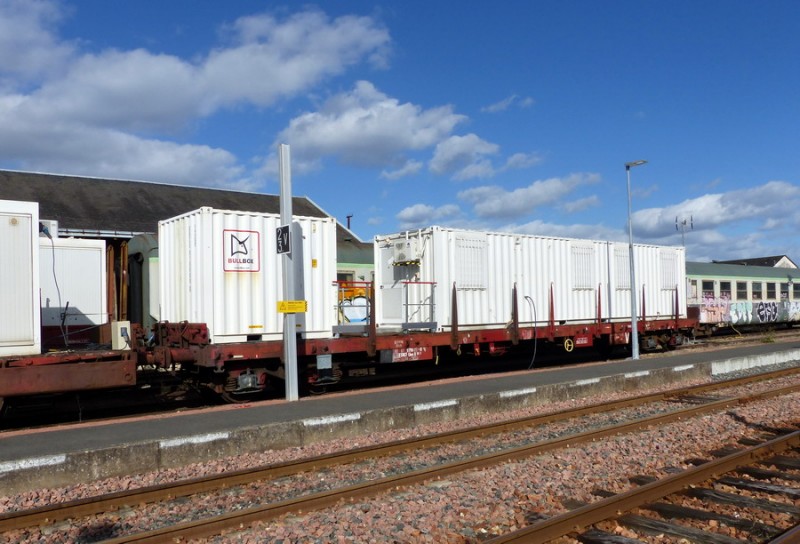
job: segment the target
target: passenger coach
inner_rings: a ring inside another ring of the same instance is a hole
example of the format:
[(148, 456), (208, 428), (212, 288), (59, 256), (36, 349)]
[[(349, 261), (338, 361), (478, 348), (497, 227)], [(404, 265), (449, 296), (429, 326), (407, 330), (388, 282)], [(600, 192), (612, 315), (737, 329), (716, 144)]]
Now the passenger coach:
[(710, 334), (726, 327), (773, 326), (791, 326), (800, 320), (800, 284), (797, 280), (798, 269), (718, 263), (686, 262), (688, 316), (698, 318), (700, 332)]

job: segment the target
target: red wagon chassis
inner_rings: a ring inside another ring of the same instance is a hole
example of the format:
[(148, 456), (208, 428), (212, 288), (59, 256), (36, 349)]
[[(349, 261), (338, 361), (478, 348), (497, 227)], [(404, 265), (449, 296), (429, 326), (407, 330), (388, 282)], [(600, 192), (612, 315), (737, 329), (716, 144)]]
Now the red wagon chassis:
[[(160, 322), (154, 328), (154, 333), (148, 340), (141, 326), (133, 325), (133, 350), (117, 350), (56, 352), (35, 356), (0, 358), (0, 398), (37, 394), (121, 387), (136, 385), (136, 365), (148, 365), (168, 369), (191, 366), (213, 369), (217, 373), (238, 372), (249, 363), (268, 361), (279, 362), (283, 355), (283, 341), (259, 341), (223, 344), (210, 344), (208, 327), (202, 323), (176, 323)], [(628, 322), (610, 322), (602, 320), (599, 296), (597, 303), (597, 319), (590, 323), (571, 324), (552, 320), (545, 324), (520, 323), (516, 304), (512, 304), (512, 314), (506, 328), (462, 330), (458, 324), (458, 310), (454, 291), (451, 302), (452, 322), (451, 330), (444, 332), (411, 331), (383, 333), (371, 322), (365, 324), (362, 334), (321, 339), (297, 339), (297, 357), (313, 364), (315, 357), (329, 355), (343, 359), (349, 355), (371, 358), (381, 353), (384, 362), (431, 360), (443, 349), (460, 354), (464, 349), (474, 353), (502, 353), (507, 346), (536, 341), (560, 344), (567, 350), (592, 347), (606, 348), (629, 344), (632, 325)], [(671, 348), (681, 343), (684, 336), (691, 334), (697, 324), (696, 319), (682, 318), (677, 312), (673, 317), (642, 318), (638, 322), (638, 333), (644, 349)], [(370, 315), (374, 315), (374, 297), (369, 297)], [(555, 315), (552, 295), (549, 315)], [(675, 309), (680, 307), (676, 296)]]

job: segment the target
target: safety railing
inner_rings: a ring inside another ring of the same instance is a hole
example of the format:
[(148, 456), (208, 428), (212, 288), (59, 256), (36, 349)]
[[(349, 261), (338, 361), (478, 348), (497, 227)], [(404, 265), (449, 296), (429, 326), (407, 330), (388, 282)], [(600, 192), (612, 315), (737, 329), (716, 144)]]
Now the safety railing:
[(337, 324), (334, 328), (334, 333), (350, 333), (360, 334), (366, 332), (371, 319), (371, 312), (370, 301), (373, 295), (373, 282), (359, 281), (334, 281), (337, 291)]
[(435, 318), (435, 292), (436, 282), (402, 281), (403, 291), (403, 322), (401, 326), (403, 331), (416, 330), (434, 330), (438, 327)]

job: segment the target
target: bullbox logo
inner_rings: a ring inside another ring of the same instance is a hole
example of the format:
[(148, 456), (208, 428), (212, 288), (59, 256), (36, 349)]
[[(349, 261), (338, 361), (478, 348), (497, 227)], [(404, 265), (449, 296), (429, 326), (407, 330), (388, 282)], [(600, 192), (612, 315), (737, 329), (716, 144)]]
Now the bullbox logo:
[(227, 229), (223, 231), (224, 243), (224, 271), (229, 272), (256, 272), (260, 271), (260, 234), (256, 231), (232, 230)]

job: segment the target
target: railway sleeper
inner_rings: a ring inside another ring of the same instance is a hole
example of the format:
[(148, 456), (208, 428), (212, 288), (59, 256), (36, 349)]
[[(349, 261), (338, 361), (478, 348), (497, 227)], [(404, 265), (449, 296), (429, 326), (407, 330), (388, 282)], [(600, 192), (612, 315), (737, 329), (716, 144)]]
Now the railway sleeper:
[(782, 533), (782, 529), (766, 524), (759, 520), (755, 521), (678, 505), (669, 503), (660, 502), (642, 506), (643, 509), (649, 510), (657, 513), (666, 519), (677, 518), (690, 519), (702, 521), (717, 521), (723, 525), (747, 531), (756, 536), (763, 538), (770, 538)]
[(683, 538), (695, 542), (701, 542), (711, 544), (744, 544), (745, 541), (738, 539), (672, 523), (634, 514), (627, 514), (620, 517), (616, 520), (619, 524), (623, 525), (631, 529), (655, 536), (666, 534), (679, 538)]
[(800, 459), (798, 458), (786, 456), (776, 456), (762, 462), (762, 464), (775, 466), (777, 468), (787, 470), (800, 470)]
[(795, 481), (800, 482), (800, 476), (776, 471), (763, 469), (755, 467), (743, 467), (738, 470), (739, 473), (747, 475), (753, 478), (761, 480), (780, 479), (788, 481)]
[[(724, 525), (747, 531), (760, 538), (772, 538), (782, 533), (781, 529), (762, 522), (733, 517), (668, 503), (654, 503), (641, 506), (641, 509), (652, 511), (667, 519), (680, 518), (707, 521), (715, 520)], [(739, 543), (744, 541), (723, 536), (715, 540), (718, 535), (634, 514), (628, 514), (615, 519), (616, 522), (629, 528), (648, 534), (666, 534), (695, 541), (714, 543)], [(686, 495), (701, 499), (776, 512), (784, 512), (791, 513), (793, 507), (779, 502), (748, 498), (733, 494), (700, 488), (688, 490)], [(800, 490), (777, 485), (728, 477), (720, 478), (716, 483), (746, 490), (774, 494), (783, 494), (794, 498), (800, 495)], [(578, 536), (580, 542), (595, 544), (615, 544), (619, 542), (641, 542), (634, 539), (627, 541), (619, 541), (609, 537), (619, 536), (592, 529)], [(783, 473), (743, 467), (741, 472), (751, 471), (764, 479), (773, 478), (787, 479)], [(629, 481), (637, 485), (646, 485), (658, 479), (648, 475), (632, 476)], [(598, 488), (592, 491), (593, 495), (604, 498), (615, 496), (614, 492)], [(563, 505), (571, 510), (586, 505), (582, 501), (565, 500)], [(723, 448), (714, 454), (730, 454), (736, 448)], [(800, 479), (789, 475), (789, 479)], [(790, 461), (798, 460), (786, 457)]]
[(685, 491), (688, 496), (700, 499), (713, 501), (724, 504), (730, 504), (742, 507), (748, 509), (760, 509), (771, 512), (778, 513), (784, 513), (796, 516), (800, 516), (800, 508), (794, 506), (787, 503), (746, 497), (732, 493), (723, 492), (712, 489), (700, 488), (692, 488)]
[(643, 541), (636, 539), (610, 533), (597, 529), (591, 529), (576, 536), (576, 537), (579, 542), (586, 544), (644, 544)]
[(784, 495), (792, 498), (796, 498), (800, 497), (800, 489), (780, 485), (764, 483), (762, 482), (730, 477), (724, 477), (718, 480), (719, 484), (725, 485), (739, 489), (748, 491), (761, 492), (774, 495)]
[[(678, 518), (706, 521), (718, 521), (720, 524), (747, 531), (756, 536), (763, 538), (772, 538), (783, 531), (760, 521), (754, 521), (672, 504), (660, 502), (641, 506), (642, 509), (652, 511), (667, 519)], [(660, 534), (667, 533), (679, 537), (692, 539), (689, 532), (698, 530), (631, 514), (616, 518), (616, 522), (629, 528), (651, 534)], [(593, 528), (576, 535), (577, 540), (586, 544), (639, 544), (642, 540), (626, 537)], [(737, 539), (727, 540), (713, 540), (714, 534), (700, 531), (694, 537), (700, 537), (702, 542), (743, 542)], [(641, 486), (656, 480), (657, 478), (649, 476), (636, 476), (629, 480)], [(584, 501), (568, 500), (563, 502), (564, 506), (570, 509), (575, 509), (586, 505)], [(613, 492), (602, 490), (594, 490), (593, 495), (605, 497), (614, 496)], [(668, 526), (669, 530), (660, 530)]]

